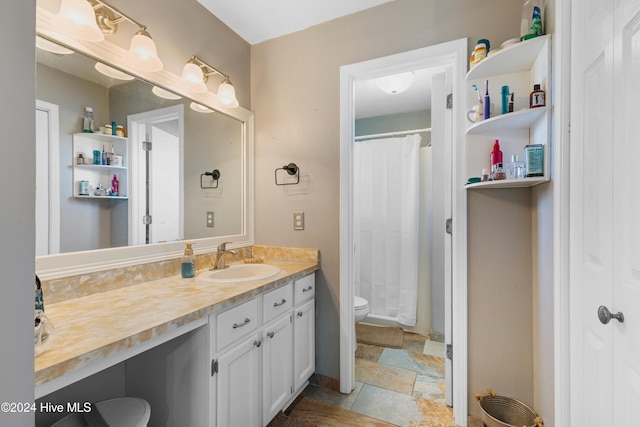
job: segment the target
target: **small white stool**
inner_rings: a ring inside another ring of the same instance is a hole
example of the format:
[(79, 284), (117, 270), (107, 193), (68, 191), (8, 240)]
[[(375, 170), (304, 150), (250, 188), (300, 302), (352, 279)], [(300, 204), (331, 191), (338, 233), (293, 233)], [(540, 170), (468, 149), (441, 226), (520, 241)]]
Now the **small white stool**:
[[(117, 398), (103, 401), (96, 403), (97, 408), (104, 419), (110, 427), (146, 427), (150, 418), (151, 410), (150, 406), (147, 401), (139, 398), (126, 397), (124, 398)], [(69, 415), (52, 425), (52, 427), (82, 427), (86, 425), (80, 412)]]

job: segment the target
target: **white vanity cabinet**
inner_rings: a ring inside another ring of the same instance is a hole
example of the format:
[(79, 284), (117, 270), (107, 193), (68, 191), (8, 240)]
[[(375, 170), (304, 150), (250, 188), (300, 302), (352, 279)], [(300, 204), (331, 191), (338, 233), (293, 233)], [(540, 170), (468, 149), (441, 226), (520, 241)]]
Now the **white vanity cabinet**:
[[(94, 199), (98, 198), (111, 199), (127, 199), (128, 191), (128, 171), (127, 164), (128, 142), (127, 138), (97, 133), (74, 133), (73, 138), (73, 192), (74, 198)], [(99, 185), (108, 190), (111, 186), (112, 179), (115, 174), (119, 182), (119, 196), (112, 196), (108, 194), (96, 195), (94, 191)], [(99, 151), (101, 158), (103, 149), (109, 156), (110, 160), (108, 165), (103, 165), (100, 157), (98, 165), (93, 163), (93, 151)], [(80, 188), (80, 181), (88, 181), (88, 194), (82, 194)], [(78, 163), (78, 158), (81, 153), (84, 160)], [(111, 156), (112, 150), (115, 156)]]
[(210, 316), (211, 379), (210, 384), (210, 427), (255, 427), (266, 426), (280, 410), (285, 409), (302, 390), (315, 369), (315, 272), (298, 280), (288, 283), (220, 313)]
[(295, 301), (296, 307), (293, 314), (294, 330), (294, 391), (299, 392), (306, 385), (307, 381), (315, 370), (315, 275), (310, 275), (298, 280), (294, 283)]

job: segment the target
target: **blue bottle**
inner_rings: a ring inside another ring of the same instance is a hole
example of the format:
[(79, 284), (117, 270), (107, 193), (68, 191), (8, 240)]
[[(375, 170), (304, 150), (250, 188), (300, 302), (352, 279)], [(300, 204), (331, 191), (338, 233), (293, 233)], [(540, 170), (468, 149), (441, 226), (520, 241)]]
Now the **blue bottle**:
[(502, 100), (501, 109), (501, 114), (505, 114), (509, 112), (509, 87), (505, 85), (506, 86), (502, 86), (501, 91), (501, 102)]
[(181, 274), (183, 278), (191, 278), (195, 276), (196, 268), (196, 259), (194, 253), (193, 255), (192, 243), (185, 243), (186, 247), (182, 258), (181, 265)]

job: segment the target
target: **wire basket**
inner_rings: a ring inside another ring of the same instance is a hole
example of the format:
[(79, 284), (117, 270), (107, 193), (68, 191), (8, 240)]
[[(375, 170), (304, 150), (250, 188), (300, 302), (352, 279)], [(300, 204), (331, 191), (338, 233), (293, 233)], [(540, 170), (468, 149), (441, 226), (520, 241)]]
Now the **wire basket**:
[(514, 399), (497, 395), (488, 389), (485, 395), (476, 395), (476, 400), (478, 401), (483, 413), (482, 419), (485, 427), (544, 427), (543, 419), (537, 415), (533, 410), (523, 403)]

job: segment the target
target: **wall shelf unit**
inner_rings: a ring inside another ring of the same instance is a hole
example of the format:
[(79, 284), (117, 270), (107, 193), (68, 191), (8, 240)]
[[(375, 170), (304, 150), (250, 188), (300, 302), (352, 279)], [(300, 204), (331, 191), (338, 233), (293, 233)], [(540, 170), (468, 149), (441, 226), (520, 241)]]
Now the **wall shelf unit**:
[[(464, 188), (471, 189), (496, 188), (518, 188), (535, 186), (550, 180), (550, 136), (551, 110), (548, 106), (550, 99), (550, 81), (551, 35), (546, 35), (518, 43), (490, 55), (471, 69), (467, 74), (466, 79), (469, 83), (468, 102), (475, 104), (477, 100), (471, 88), (472, 83), (476, 84), (481, 94), (484, 95), (485, 80), (488, 80), (490, 96), (496, 112), (501, 110), (501, 86), (508, 86), (510, 92), (514, 92), (514, 113), (497, 114), (486, 120), (471, 124), (465, 132), (465, 144), (467, 177), (479, 177), (483, 168), (489, 168), (489, 156), (496, 138), (499, 142), (503, 156), (504, 169), (508, 168), (513, 154), (518, 155), (520, 161), (524, 160), (524, 146), (531, 144), (544, 144), (544, 176), (531, 178), (494, 181), (467, 184)], [(529, 108), (529, 95), (533, 89), (534, 84), (540, 84), (545, 93), (547, 107)]]
[[(103, 199), (122, 200), (128, 198), (128, 142), (127, 138), (97, 133), (74, 133), (73, 138), (73, 194), (76, 199)], [(121, 160), (119, 164), (93, 164), (93, 152), (97, 149), (101, 154), (103, 150), (108, 153), (114, 152)], [(94, 195), (94, 189), (100, 185), (108, 190), (111, 186), (111, 181), (115, 173), (119, 182), (119, 196), (103, 195)], [(80, 181), (89, 181), (89, 194), (80, 194)], [(85, 159), (85, 164), (77, 164), (78, 154), (82, 154)]]

